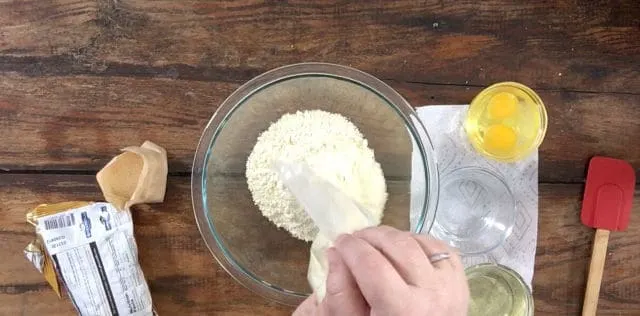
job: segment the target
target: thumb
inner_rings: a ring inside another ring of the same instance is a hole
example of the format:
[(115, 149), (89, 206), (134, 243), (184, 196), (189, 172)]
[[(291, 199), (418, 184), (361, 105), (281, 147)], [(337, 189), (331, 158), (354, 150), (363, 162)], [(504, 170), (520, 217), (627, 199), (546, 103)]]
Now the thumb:
[(332, 247), (326, 251), (329, 264), (329, 271), (326, 283), (326, 295), (322, 305), (322, 309), (328, 311), (330, 315), (354, 315), (352, 316), (368, 315), (369, 311), (369, 307), (361, 293), (354, 278), (349, 269), (343, 261), (336, 249)]
[(315, 316), (318, 309), (316, 302), (317, 300), (315, 295), (311, 295), (300, 304), (293, 313), (292, 316)]

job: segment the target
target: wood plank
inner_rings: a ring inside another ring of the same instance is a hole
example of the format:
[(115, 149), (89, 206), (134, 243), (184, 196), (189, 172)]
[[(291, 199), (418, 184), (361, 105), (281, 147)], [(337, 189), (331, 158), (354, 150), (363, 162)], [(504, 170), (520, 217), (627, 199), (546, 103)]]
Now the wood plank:
[(237, 1), (231, 2), (192, 1), (101, 0), (97, 1), (31, 0), (29, 1), (0, 1), (0, 70), (12, 70), (35, 74), (62, 74), (73, 70), (85, 73), (117, 73), (121, 75), (149, 75), (155, 73), (188, 79), (225, 77), (229, 80), (248, 80), (251, 76), (277, 66), (304, 61), (323, 61), (351, 65), (386, 79), (430, 83), (486, 85), (498, 81), (515, 80), (537, 88), (561, 88), (579, 90), (638, 93), (640, 89), (640, 31), (640, 4), (635, 0), (618, 1), (614, 4), (604, 1), (584, 3), (580, 1), (543, 2), (535, 1), (459, 1), (448, 3), (436, 1), (383, 1), (374, 3), (353, 1), (288, 2)]
[[(184, 177), (169, 177), (166, 203), (136, 207), (134, 214), (136, 236), (140, 251), (141, 264), (149, 283), (156, 306), (161, 315), (170, 313), (232, 315), (248, 314), (283, 315), (292, 312), (289, 308), (266, 302), (234, 282), (214, 261), (199, 235), (191, 209), (189, 179)], [(73, 313), (69, 299), (58, 300), (39, 275), (21, 256), (22, 247), (32, 238), (32, 228), (24, 222), (24, 213), (35, 205), (75, 199), (84, 200), (100, 200), (100, 193), (92, 176), (72, 175), (0, 175), (0, 250), (7, 255), (0, 276), (0, 305), (9, 307), (11, 312), (29, 314), (65, 315)], [(579, 215), (582, 186), (578, 184), (541, 184), (540, 190), (539, 232), (534, 281), (534, 292), (537, 315), (572, 315), (579, 314), (589, 259), (593, 231), (579, 223)], [(637, 252), (640, 241), (640, 191), (636, 191), (630, 226), (626, 233), (612, 233), (599, 306), (599, 315), (637, 315), (640, 310), (640, 257)]]
[(222, 83), (213, 84), (202, 82), (175, 81), (163, 79), (146, 79), (79, 77), (68, 80), (61, 78), (34, 78), (6, 76), (0, 78), (0, 104), (3, 146), (3, 168), (14, 170), (38, 169), (77, 170), (99, 170), (123, 146), (140, 144), (147, 138), (167, 148), (170, 162), (170, 170), (174, 172), (185, 172), (190, 170), (191, 161), (201, 133), (209, 119), (222, 101), (237, 85)]
[(16, 1), (0, 0), (0, 52), (3, 54), (21, 56), (48, 56), (62, 54), (67, 54), (79, 56), (82, 47), (88, 43), (101, 32), (96, 20), (98, 13), (97, 1), (55, 0), (46, 1), (34, 0)]
[[(218, 106), (239, 84), (226, 82), (208, 82), (177, 80), (158, 78), (133, 78), (84, 76), (35, 78), (18, 75), (0, 76), (0, 139), (0, 169), (18, 172), (25, 170), (97, 171), (124, 146), (139, 144), (148, 139), (158, 143), (168, 150), (171, 173), (190, 172), (193, 157), (201, 132)], [(549, 126), (546, 139), (540, 150), (540, 182), (582, 182), (587, 159), (596, 154), (626, 159), (636, 167), (640, 167), (640, 146), (637, 146), (640, 135), (640, 95), (608, 93), (588, 93), (549, 91), (539, 91), (549, 113)], [(462, 104), (470, 101), (481, 88), (417, 84), (387, 81), (414, 105), (435, 104)], [(232, 171), (243, 172), (244, 162), (239, 158)]]
[[(582, 185), (573, 185), (549, 184), (540, 186), (540, 203), (536, 260), (536, 266), (533, 285), (536, 311), (543, 315), (578, 315), (581, 310), (592, 246), (595, 230), (581, 224), (579, 218), (581, 206)], [(598, 315), (640, 315), (640, 254), (637, 249), (640, 244), (640, 189), (635, 194), (630, 224), (626, 232), (611, 232), (598, 308)]]

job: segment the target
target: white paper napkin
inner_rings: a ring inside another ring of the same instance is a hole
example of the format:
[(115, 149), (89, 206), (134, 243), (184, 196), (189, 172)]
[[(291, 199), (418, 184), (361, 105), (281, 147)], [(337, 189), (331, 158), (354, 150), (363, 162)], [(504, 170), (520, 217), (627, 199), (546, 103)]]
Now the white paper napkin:
[[(513, 231), (506, 241), (499, 247), (487, 254), (476, 256), (466, 256), (462, 259), (466, 267), (480, 263), (490, 262), (503, 264), (515, 270), (531, 286), (534, 269), (534, 263), (536, 248), (538, 212), (538, 151), (525, 159), (516, 163), (501, 163), (482, 156), (473, 149), (467, 139), (462, 127), (462, 121), (468, 105), (441, 105), (418, 107), (417, 112), (419, 117), (423, 122), (435, 149), (440, 177), (455, 169), (473, 166), (490, 169), (501, 176), (509, 186), (513, 193), (517, 202), (517, 212)], [(419, 182), (418, 177), (412, 177), (411, 187), (412, 191), (424, 189), (425, 184)], [(416, 214), (412, 214), (411, 218), (416, 218)], [(414, 163), (419, 158), (414, 156)]]

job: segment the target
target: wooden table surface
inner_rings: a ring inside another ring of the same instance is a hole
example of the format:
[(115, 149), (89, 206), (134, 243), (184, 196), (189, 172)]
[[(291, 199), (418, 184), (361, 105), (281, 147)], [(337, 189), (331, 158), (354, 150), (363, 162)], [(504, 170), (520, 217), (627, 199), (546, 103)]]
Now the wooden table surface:
[[(640, 167), (640, 1), (379, 1), (365, 5), (356, 1), (306, 1), (102, 0), (0, 0), (0, 304), (1, 315), (74, 315), (69, 299), (59, 300), (38, 273), (22, 256), (22, 249), (33, 237), (33, 228), (24, 223), (24, 213), (40, 203), (102, 199), (93, 175), (122, 147), (152, 140), (168, 149), (170, 170), (166, 200), (163, 204), (136, 207), (134, 215), (142, 268), (147, 276), (154, 303), (161, 315), (286, 315), (293, 309), (263, 300), (236, 283), (214, 261), (197, 231), (190, 201), (190, 167), (199, 135), (219, 104), (236, 88), (257, 74), (281, 65), (306, 61), (323, 61), (353, 66), (381, 78), (406, 97), (412, 105), (466, 103), (487, 84), (512, 79), (534, 88), (546, 103), (550, 120), (547, 136), (540, 150), (540, 186), (539, 233), (533, 289), (537, 315), (576, 315), (580, 312), (593, 232), (580, 223), (579, 214), (586, 162), (595, 154), (627, 159), (636, 169)], [(599, 305), (599, 315), (640, 315), (640, 194), (637, 190), (628, 232), (612, 233)]]

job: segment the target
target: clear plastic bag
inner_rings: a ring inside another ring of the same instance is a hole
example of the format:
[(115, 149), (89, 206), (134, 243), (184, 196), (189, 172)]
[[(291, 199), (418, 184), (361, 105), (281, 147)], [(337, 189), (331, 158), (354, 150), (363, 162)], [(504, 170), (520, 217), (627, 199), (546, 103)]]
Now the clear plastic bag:
[(324, 298), (326, 279), (328, 272), (328, 263), (325, 253), (327, 248), (331, 247), (334, 241), (339, 235), (350, 233), (369, 227), (379, 225), (379, 220), (373, 218), (367, 210), (336, 187), (316, 174), (305, 163), (277, 161), (274, 167), (286, 187), (295, 197), (319, 229), (319, 233), (313, 242), (310, 251), (310, 260), (307, 278), (315, 293), (319, 303)]
[(304, 163), (278, 161), (274, 166), (287, 189), (291, 192), (310, 217), (311, 217), (321, 233), (331, 240), (335, 240), (340, 234), (351, 233), (357, 230), (372, 226), (378, 225), (379, 221), (372, 218), (367, 210), (336, 187), (316, 174)]

